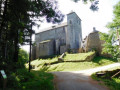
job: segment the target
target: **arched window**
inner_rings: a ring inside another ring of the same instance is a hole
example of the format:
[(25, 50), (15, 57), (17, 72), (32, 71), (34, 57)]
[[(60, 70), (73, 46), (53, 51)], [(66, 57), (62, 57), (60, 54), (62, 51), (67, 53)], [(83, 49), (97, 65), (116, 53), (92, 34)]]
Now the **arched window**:
[(70, 24), (72, 24), (72, 21), (70, 19)]

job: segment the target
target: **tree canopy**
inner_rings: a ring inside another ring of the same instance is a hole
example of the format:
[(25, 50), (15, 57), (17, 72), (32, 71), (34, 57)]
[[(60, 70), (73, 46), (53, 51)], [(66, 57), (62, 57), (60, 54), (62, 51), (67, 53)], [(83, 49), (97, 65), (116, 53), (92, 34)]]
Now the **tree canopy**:
[(103, 51), (104, 53), (108, 53), (112, 55), (113, 55), (114, 58), (117, 58), (120, 53), (119, 47), (120, 48), (117, 44), (116, 46), (115, 43), (118, 43), (120, 38), (119, 36), (120, 30), (120, 22), (119, 24), (120, 18), (120, 2), (118, 2), (114, 7), (114, 12), (113, 10), (114, 16), (113, 21), (108, 23), (106, 26), (106, 27), (110, 29), (109, 33), (108, 34), (104, 33), (101, 33), (101, 39), (105, 41), (105, 44), (102, 46), (104, 46)]
[[(83, 0), (81, 1), (85, 4), (87, 4), (89, 1), (91, 4), (90, 9), (93, 11), (98, 11), (99, 7), (98, 9), (99, 0)], [(82, 0), (73, 0), (71, 1), (77, 2)]]
[(114, 12), (113, 10), (114, 17), (112, 22), (108, 23), (107, 27), (112, 30), (115, 30), (115, 28), (120, 27), (120, 2), (118, 2), (114, 7)]
[(57, 6), (57, 2), (53, 0), (0, 0), (0, 62), (1, 60), (0, 65), (1, 69), (3, 69), (7, 70), (9, 67), (6, 68), (7, 64), (8, 65), (15, 68), (15, 64), (11, 64), (18, 61), (18, 57), (19, 47), (25, 40), (25, 33), (31, 34), (34, 33), (34, 32), (31, 27), (31, 23), (33, 25), (37, 25), (35, 22), (36, 20), (41, 21), (41, 17), (45, 18), (47, 22), (58, 23), (60, 23), (63, 19), (64, 15), (58, 10)]

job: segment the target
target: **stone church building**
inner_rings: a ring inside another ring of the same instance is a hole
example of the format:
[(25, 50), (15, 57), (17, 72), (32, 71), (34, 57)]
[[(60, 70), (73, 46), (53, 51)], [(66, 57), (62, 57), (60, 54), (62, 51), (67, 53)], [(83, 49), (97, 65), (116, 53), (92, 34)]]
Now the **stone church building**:
[(61, 54), (68, 50), (73, 50), (74, 52), (80, 48), (81, 47), (82, 37), (81, 20), (75, 12), (70, 12), (72, 13), (67, 14), (67, 22), (65, 23), (60, 24), (55, 26), (49, 27), (51, 28), (46, 29), (43, 31), (35, 34), (35, 38), (36, 46), (33, 46), (32, 49), (32, 59), (34, 59), (44, 56), (52, 55), (57, 54)]

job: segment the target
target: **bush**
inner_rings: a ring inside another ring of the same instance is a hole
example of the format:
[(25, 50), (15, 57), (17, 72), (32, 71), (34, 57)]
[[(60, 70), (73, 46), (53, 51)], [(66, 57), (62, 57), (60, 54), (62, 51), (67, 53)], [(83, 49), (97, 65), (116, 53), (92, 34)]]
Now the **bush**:
[(103, 81), (105, 85), (107, 85), (110, 89), (111, 90), (120, 90), (120, 79), (118, 74), (118, 77), (112, 78), (111, 78), (114, 74), (120, 70), (120, 69), (115, 69), (117, 70), (109, 71), (104, 71), (105, 75), (98, 77), (95, 72), (95, 74), (91, 74), (93, 75), (91, 77), (96, 80), (99, 81)]
[(39, 71), (34, 71), (28, 72), (28, 70), (26, 69), (18, 69), (16, 73), (11, 73), (11, 74), (8, 78), (7, 89), (5, 90), (35, 90), (33, 89), (38, 90), (54, 90), (53, 82), (52, 79), (53, 81), (53, 76), (52, 74)]
[(25, 66), (24, 66), (27, 61), (29, 60), (29, 56), (27, 52), (25, 50), (21, 49), (19, 49), (18, 59), (17, 66), (16, 64), (17, 68), (25, 68)]

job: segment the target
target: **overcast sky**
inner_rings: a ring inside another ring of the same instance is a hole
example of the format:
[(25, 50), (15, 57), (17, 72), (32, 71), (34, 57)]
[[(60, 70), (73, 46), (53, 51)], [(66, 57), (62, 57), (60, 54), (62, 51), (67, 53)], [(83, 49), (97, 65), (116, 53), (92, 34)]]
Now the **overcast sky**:
[[(96, 26), (96, 29), (102, 32), (108, 32), (108, 29), (105, 27), (107, 23), (112, 21), (113, 15), (113, 6), (120, 0), (99, 0), (99, 10), (96, 12), (94, 12), (89, 9), (90, 5), (90, 3), (86, 5), (85, 3), (84, 5), (82, 1), (77, 2), (79, 3), (74, 3), (73, 1), (69, 0), (57, 0), (58, 2), (58, 7), (61, 12), (65, 15), (64, 21), (61, 23), (66, 22), (67, 22), (66, 15), (67, 14), (71, 12), (72, 11), (76, 12), (79, 17), (81, 18), (82, 22), (81, 21), (82, 25), (82, 34), (83, 38), (91, 32), (92, 32), (94, 26), (95, 28)], [(50, 23), (46, 23), (45, 20), (43, 23), (39, 23), (41, 24), (40, 28), (34, 27), (33, 28), (36, 32), (40, 32), (41, 31), (45, 28), (53, 26), (54, 25)], [(24, 47), (27, 51), (28, 51), (28, 47)]]

